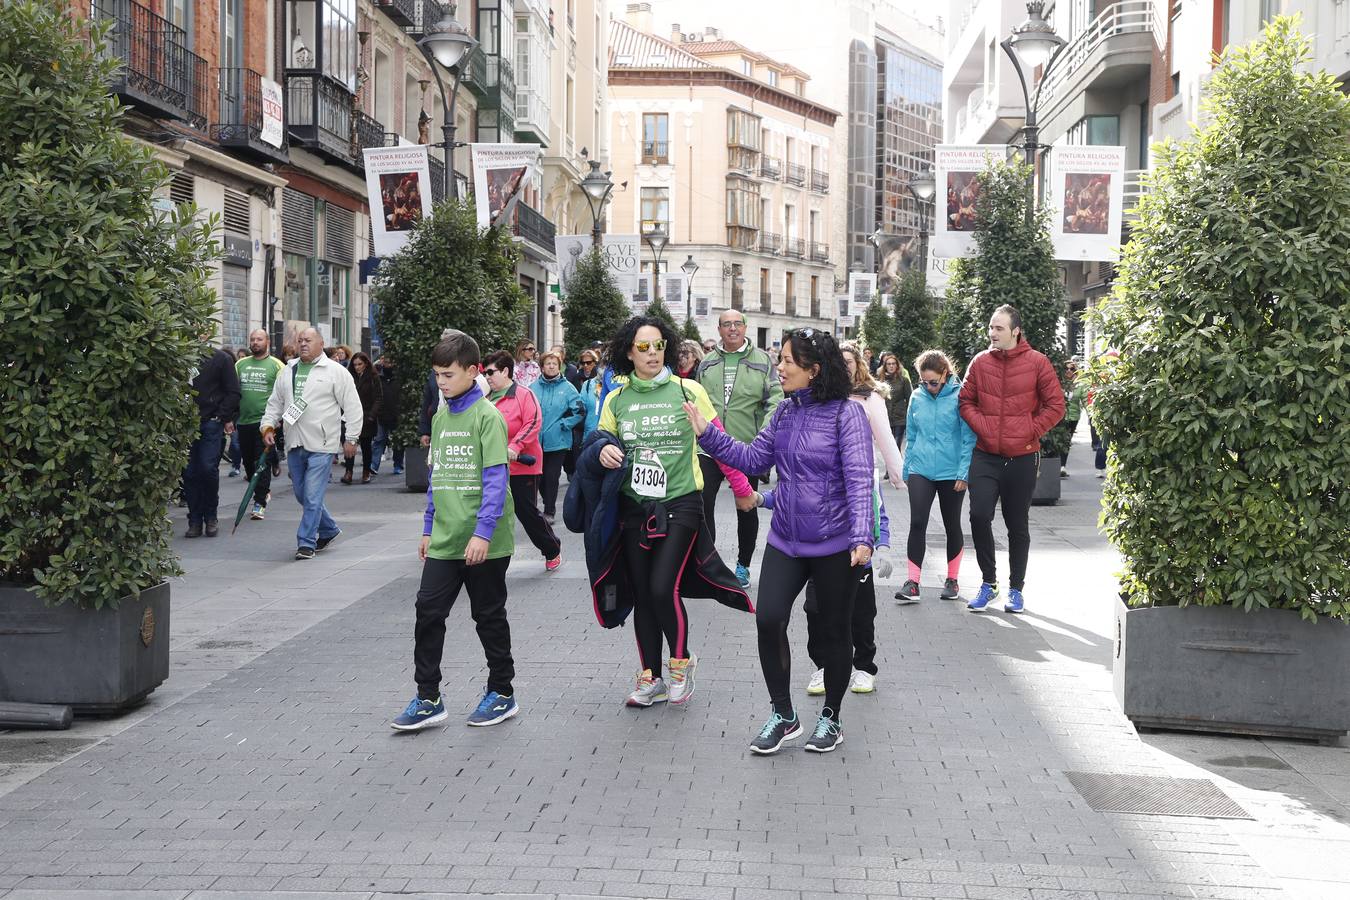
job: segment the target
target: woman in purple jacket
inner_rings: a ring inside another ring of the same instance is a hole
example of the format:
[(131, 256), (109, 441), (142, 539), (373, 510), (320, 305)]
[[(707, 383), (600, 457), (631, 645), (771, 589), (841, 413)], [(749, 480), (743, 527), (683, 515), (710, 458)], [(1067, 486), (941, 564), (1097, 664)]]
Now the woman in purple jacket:
[(750, 747), (753, 753), (770, 754), (804, 733), (790, 698), (790, 653), (787, 632), (792, 606), (808, 581), (838, 587), (838, 593), (821, 591), (819, 611), (825, 649), (825, 703), (806, 750), (828, 753), (843, 742), (839, 709), (850, 678), (852, 655), (850, 621), (858, 579), (855, 568), (868, 565), (873, 548), (872, 444), (867, 417), (861, 406), (849, 401), (850, 381), (842, 355), (832, 336), (810, 327), (787, 333), (777, 369), (786, 396), (749, 446), (712, 427), (689, 403), (684, 407), (706, 453), (737, 470), (762, 472), (776, 466), (779, 478), (768, 544), (761, 567), (756, 619), (760, 660), (774, 711)]

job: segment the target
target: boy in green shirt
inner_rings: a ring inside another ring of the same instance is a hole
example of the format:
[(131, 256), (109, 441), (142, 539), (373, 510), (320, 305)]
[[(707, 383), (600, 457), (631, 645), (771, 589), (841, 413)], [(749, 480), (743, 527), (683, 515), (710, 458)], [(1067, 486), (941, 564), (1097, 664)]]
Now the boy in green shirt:
[(445, 721), (449, 717), (440, 694), (441, 665), (447, 617), (462, 587), (467, 588), (472, 615), (490, 674), (484, 696), (466, 722), (471, 726), (492, 726), (518, 713), (512, 685), (514, 671), (506, 606), (507, 592), (505, 577), (514, 548), (514, 515), (510, 504), (506, 424), (496, 407), (484, 398), (474, 379), (480, 368), (480, 351), (474, 339), (458, 332), (442, 340), (433, 350), (431, 361), (436, 382), (446, 402), (432, 418), (428, 499), (419, 556), (425, 563), (416, 602), (414, 664), (417, 695), (391, 724), (395, 730), (414, 731)]

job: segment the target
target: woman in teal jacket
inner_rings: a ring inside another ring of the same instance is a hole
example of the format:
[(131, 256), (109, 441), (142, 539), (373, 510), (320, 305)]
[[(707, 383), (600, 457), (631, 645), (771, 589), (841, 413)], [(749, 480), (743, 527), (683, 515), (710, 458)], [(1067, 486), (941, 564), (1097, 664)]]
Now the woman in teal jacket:
[(551, 526), (554, 520), (560, 477), (565, 458), (572, 445), (572, 429), (586, 418), (584, 405), (578, 391), (562, 374), (562, 360), (558, 354), (550, 352), (540, 357), (541, 377), (529, 387), (538, 399), (542, 415), (540, 438), (543, 452), (543, 468), (540, 491), (544, 506), (543, 515)]
[(919, 600), (919, 581), (925, 550), (927, 526), (934, 496), (938, 498), (947, 539), (947, 575), (941, 595), (942, 599), (959, 599), (958, 575), (964, 546), (961, 517), (972, 453), (976, 443), (976, 435), (960, 415), (958, 406), (961, 383), (946, 355), (940, 351), (930, 350), (923, 353), (914, 361), (921, 383), (912, 393), (907, 413), (906, 444), (902, 474), (908, 488), (910, 507), (910, 527), (907, 546), (908, 578), (895, 598), (904, 602)]

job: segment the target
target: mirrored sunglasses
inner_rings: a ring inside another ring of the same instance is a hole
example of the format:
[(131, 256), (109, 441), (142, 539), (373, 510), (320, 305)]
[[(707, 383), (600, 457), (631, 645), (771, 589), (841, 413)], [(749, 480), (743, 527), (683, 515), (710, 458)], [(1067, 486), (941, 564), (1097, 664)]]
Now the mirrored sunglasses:
[(655, 341), (635, 341), (633, 344), (634, 349), (643, 353), (653, 350), (660, 351), (665, 351), (668, 342), (664, 339), (659, 339)]

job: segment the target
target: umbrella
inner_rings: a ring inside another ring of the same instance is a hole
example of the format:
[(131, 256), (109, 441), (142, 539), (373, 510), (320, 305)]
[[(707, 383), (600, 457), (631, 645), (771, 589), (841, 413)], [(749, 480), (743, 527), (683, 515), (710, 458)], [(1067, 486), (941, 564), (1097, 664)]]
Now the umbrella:
[(268, 466), (266, 458), (267, 448), (263, 448), (256, 463), (254, 474), (247, 484), (246, 490), (237, 511), (231, 533), (234, 534), (238, 526), (248, 512), (260, 478), (264, 471)]

